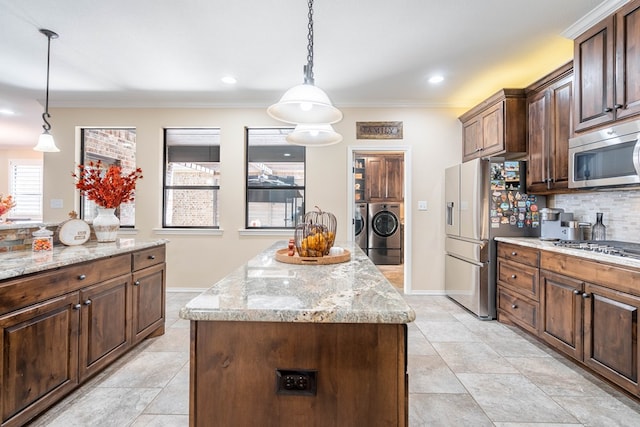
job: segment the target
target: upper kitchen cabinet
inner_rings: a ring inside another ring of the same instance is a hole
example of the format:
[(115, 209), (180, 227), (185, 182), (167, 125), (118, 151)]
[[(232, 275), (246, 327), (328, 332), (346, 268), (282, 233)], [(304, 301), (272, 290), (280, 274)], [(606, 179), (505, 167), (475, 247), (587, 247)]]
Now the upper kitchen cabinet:
[(569, 139), (572, 134), (572, 113), (573, 63), (569, 62), (525, 89), (527, 96), (527, 151), (528, 155), (527, 176), (527, 193), (550, 194), (568, 189), (568, 159)]
[(365, 190), (365, 198), (367, 202), (403, 201), (403, 181), (404, 161), (402, 155), (387, 155), (369, 156), (366, 158), (365, 177), (366, 181)]
[(597, 24), (575, 39), (574, 48), (575, 73), (574, 122), (576, 132), (606, 124), (640, 114), (640, 0), (634, 0), (619, 9), (616, 13)]
[(526, 151), (525, 93), (523, 89), (503, 89), (458, 118), (462, 122), (463, 134), (463, 161), (468, 161), (476, 158), (503, 155), (523, 155)]

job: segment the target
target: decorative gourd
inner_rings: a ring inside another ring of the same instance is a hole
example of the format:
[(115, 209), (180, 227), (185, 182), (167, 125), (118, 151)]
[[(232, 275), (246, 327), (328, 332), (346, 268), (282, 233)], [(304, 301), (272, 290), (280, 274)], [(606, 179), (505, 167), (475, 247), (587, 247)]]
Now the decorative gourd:
[(324, 212), (316, 206), (317, 211), (312, 211), (305, 214), (304, 219), (304, 223), (300, 224), (296, 227), (294, 236), (295, 240), (296, 249), (300, 257), (321, 257), (329, 254), (329, 251), (334, 244), (337, 225), (336, 217), (332, 213)]

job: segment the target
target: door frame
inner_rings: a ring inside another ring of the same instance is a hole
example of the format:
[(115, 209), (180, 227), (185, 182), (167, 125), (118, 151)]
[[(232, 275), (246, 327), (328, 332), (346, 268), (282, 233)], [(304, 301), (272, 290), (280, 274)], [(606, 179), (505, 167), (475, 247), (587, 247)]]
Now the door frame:
[(346, 230), (350, 230), (347, 238), (353, 241), (355, 234), (355, 226), (354, 222), (355, 214), (354, 186), (355, 186), (353, 169), (355, 152), (373, 152), (383, 154), (387, 152), (391, 152), (402, 153), (404, 161), (403, 174), (403, 187), (404, 221), (403, 246), (404, 256), (403, 269), (404, 285), (403, 290), (405, 294), (412, 294), (412, 288), (411, 272), (412, 260), (411, 220), (412, 216), (411, 185), (411, 167), (412, 163), (411, 156), (411, 147), (403, 145), (349, 145), (347, 148), (348, 187), (347, 196), (347, 219)]

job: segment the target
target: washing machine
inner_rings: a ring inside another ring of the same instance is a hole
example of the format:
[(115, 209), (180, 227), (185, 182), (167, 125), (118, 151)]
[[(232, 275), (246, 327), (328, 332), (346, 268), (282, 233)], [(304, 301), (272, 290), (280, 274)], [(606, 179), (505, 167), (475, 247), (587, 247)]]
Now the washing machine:
[(367, 231), (368, 227), (367, 203), (358, 203), (355, 205), (354, 232), (354, 240), (357, 245), (367, 254), (367, 247), (368, 235)]
[(368, 208), (368, 255), (374, 264), (385, 265), (398, 265), (402, 263), (402, 238), (401, 215), (401, 203), (397, 202), (383, 202), (379, 203), (369, 203)]

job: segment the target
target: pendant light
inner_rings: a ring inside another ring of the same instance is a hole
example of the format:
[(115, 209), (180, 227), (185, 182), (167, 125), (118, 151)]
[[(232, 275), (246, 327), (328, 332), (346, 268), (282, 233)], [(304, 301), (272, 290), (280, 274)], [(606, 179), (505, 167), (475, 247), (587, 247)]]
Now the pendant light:
[(58, 34), (48, 29), (41, 29), (38, 30), (48, 38), (47, 59), (47, 76), (46, 85), (45, 106), (45, 110), (42, 116), (44, 122), (43, 127), (44, 131), (40, 136), (37, 145), (33, 148), (35, 151), (48, 152), (59, 152), (60, 150), (55, 144), (53, 137), (50, 133), (51, 126), (47, 119), (51, 117), (48, 111), (49, 83), (50, 53), (50, 49), (51, 39), (58, 38)]
[(267, 112), (273, 118), (283, 122), (295, 124), (331, 124), (340, 121), (343, 116), (341, 111), (334, 107), (326, 93), (314, 85), (313, 64), (313, 0), (308, 0), (308, 28), (307, 63), (304, 67), (304, 83), (288, 90), (282, 97), (279, 102), (268, 107)]
[(326, 124), (298, 124), (294, 130), (294, 131), (287, 135), (286, 138), (287, 142), (295, 145), (312, 146), (326, 146), (336, 144), (342, 141), (343, 137), (333, 129), (332, 125), (324, 123)]

